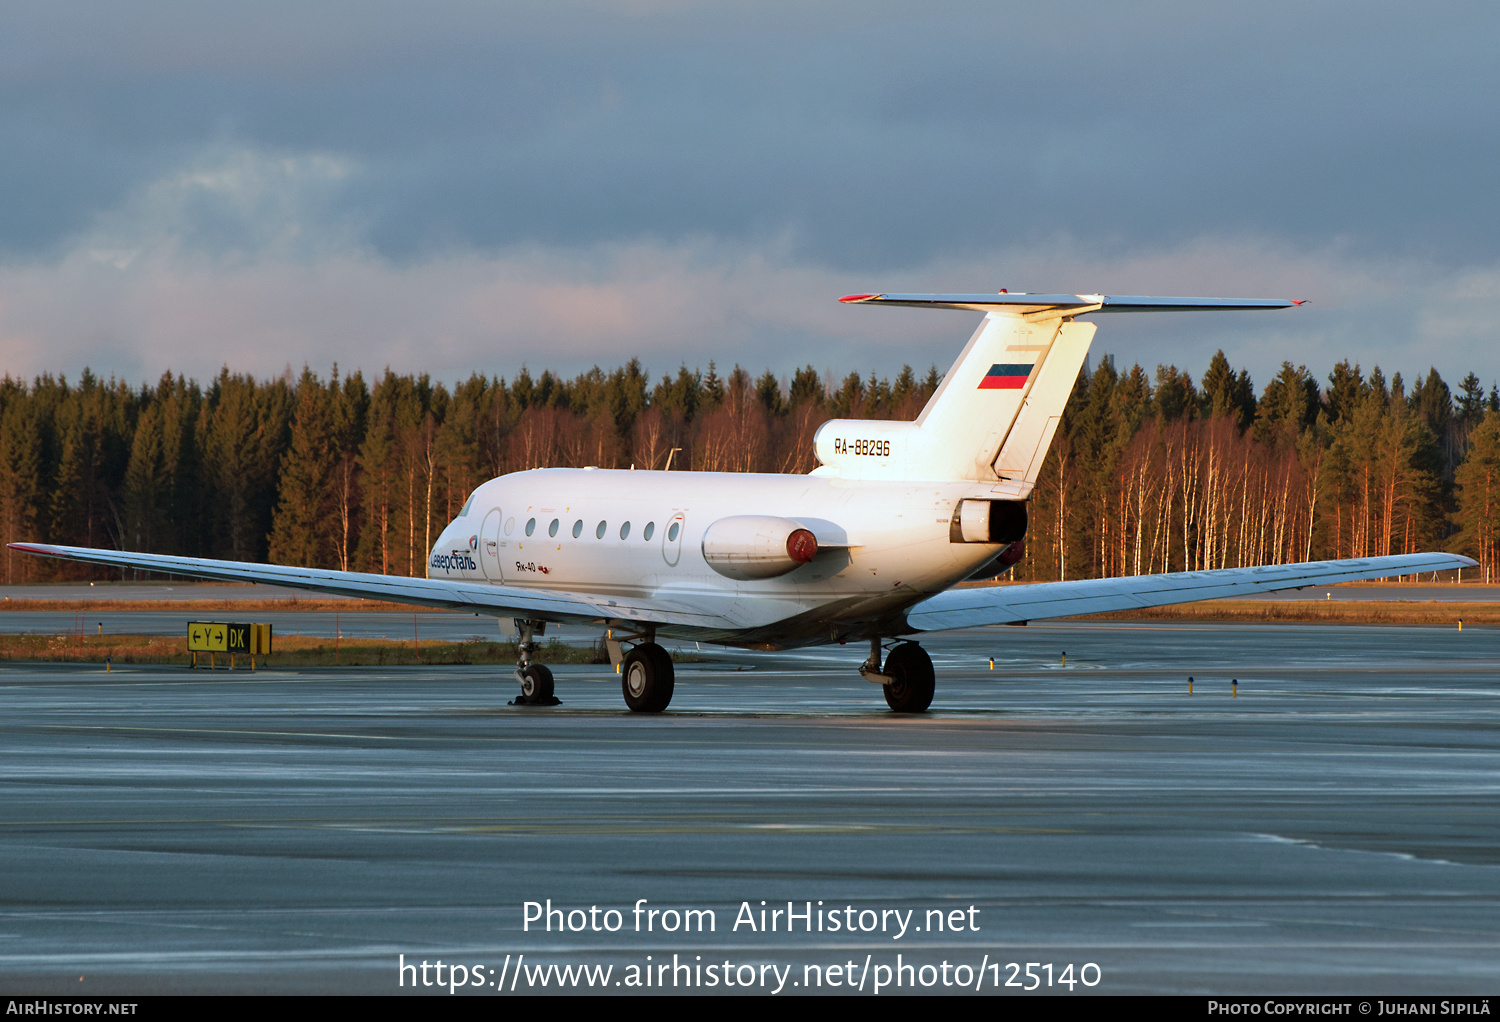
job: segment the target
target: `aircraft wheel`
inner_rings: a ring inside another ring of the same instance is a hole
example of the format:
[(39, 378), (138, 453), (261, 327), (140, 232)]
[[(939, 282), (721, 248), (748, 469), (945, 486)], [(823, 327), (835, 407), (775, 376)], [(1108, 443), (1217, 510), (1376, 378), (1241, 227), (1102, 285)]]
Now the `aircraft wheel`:
[(634, 712), (660, 712), (668, 706), (674, 691), (674, 669), (670, 656), (663, 647), (655, 643), (643, 643), (636, 646), (624, 657), (621, 668), (623, 696), (627, 705)]
[(920, 713), (927, 710), (933, 698), (935, 689), (935, 673), (929, 656), (921, 646), (913, 641), (897, 645), (888, 655), (882, 671), (895, 679), (891, 684), (883, 686), (886, 700), (892, 710), (899, 713)]
[(553, 676), (549, 668), (540, 664), (531, 664), (521, 672), (521, 701), (527, 703), (538, 703), (550, 701), (553, 696)]

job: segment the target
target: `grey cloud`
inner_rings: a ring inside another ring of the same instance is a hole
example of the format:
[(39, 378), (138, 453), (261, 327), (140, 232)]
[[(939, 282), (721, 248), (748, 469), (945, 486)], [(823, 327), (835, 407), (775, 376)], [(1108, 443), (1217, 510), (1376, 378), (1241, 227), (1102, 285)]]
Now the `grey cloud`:
[(153, 375), (161, 364), (212, 372), (222, 358), (261, 372), (303, 361), (511, 373), (522, 360), (570, 371), (643, 353), (657, 370), (715, 359), (786, 370), (801, 362), (882, 370), (947, 361), (967, 321), (832, 307), (841, 290), (1100, 290), (1312, 297), (1315, 304), (1286, 317), (1155, 317), (1107, 323), (1098, 343), (1125, 362), (1175, 362), (1197, 373), (1219, 345), (1263, 383), (1284, 357), (1321, 371), (1339, 357), (1401, 369), (1496, 375), (1497, 192), (1490, 184), (1500, 151), (1494, 4), (1293, 4), (707, 4), (643, 1), (560, 3), (57, 3), (0, 11), (0, 354), (12, 370), (97, 366)]
[[(365, 240), (391, 259), (411, 260), (449, 249), (714, 237), (752, 242), (790, 232), (804, 257), (840, 267), (893, 268), (951, 253), (1072, 236), (1110, 253), (1208, 235), (1267, 234), (1314, 245), (1336, 236), (1398, 254), (1421, 252), (1452, 266), (1495, 257), (1496, 193), (1488, 183), (1500, 152), (1494, 103), (1500, 73), (1489, 52), (1500, 10), (1479, 2), (1432, 7), (1287, 3), (1235, 8), (1182, 3), (1110, 4), (782, 5), (188, 4), (66, 5), (6, 13), (18, 63), (0, 110), (13, 155), (0, 166), (0, 183), (14, 199), (0, 215), (0, 244), (13, 255), (45, 251), (197, 146), (234, 142), (276, 151), (337, 153), (362, 168), (326, 200), (334, 221), (365, 224)], [(94, 32), (68, 29), (93, 18)]]

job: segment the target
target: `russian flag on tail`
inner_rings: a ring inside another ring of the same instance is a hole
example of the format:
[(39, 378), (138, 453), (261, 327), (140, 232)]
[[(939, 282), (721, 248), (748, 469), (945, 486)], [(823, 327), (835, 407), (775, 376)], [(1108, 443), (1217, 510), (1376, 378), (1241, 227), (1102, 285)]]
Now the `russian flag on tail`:
[(978, 389), (1023, 389), (1034, 366), (1033, 364), (993, 364), (980, 383)]

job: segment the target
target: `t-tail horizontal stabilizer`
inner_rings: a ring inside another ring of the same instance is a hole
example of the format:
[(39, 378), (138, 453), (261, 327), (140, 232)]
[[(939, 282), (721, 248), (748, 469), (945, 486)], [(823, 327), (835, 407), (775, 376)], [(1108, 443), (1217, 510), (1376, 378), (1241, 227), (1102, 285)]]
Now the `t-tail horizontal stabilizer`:
[(997, 294), (876, 294), (849, 295), (839, 299), (843, 303), (942, 309), (958, 309), (988, 312), (997, 311), (1020, 315), (1055, 312), (1071, 316), (1102, 312), (1233, 311), (1288, 308), (1305, 304), (1306, 300), (1266, 299), (1233, 299), (1227, 298), (1035, 294), (1002, 292)]

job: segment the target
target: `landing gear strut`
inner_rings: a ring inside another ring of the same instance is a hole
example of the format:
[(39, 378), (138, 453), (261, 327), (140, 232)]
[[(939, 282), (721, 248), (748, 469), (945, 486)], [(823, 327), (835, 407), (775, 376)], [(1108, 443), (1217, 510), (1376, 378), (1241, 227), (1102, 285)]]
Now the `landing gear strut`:
[[(605, 640), (613, 662), (617, 665), (622, 677), (622, 691), (626, 704), (632, 711), (655, 713), (666, 709), (673, 695), (675, 684), (675, 673), (670, 654), (654, 641), (654, 628), (628, 636), (616, 636), (611, 630)], [(623, 652), (620, 644), (634, 639), (641, 640), (627, 652)]]
[(886, 655), (882, 666), (880, 639), (874, 636), (871, 640), (871, 657), (860, 667), (860, 673), (866, 680), (881, 684), (889, 707), (897, 713), (921, 713), (928, 709), (935, 693), (935, 674), (930, 658), (924, 649), (916, 642), (902, 642)]
[(553, 677), (549, 668), (531, 660), (535, 649), (534, 635), (544, 634), (546, 622), (523, 619), (515, 619), (518, 636), (518, 662), (515, 674), (521, 688), (521, 693), (515, 703), (521, 705), (557, 705), (561, 702), (553, 696)]

